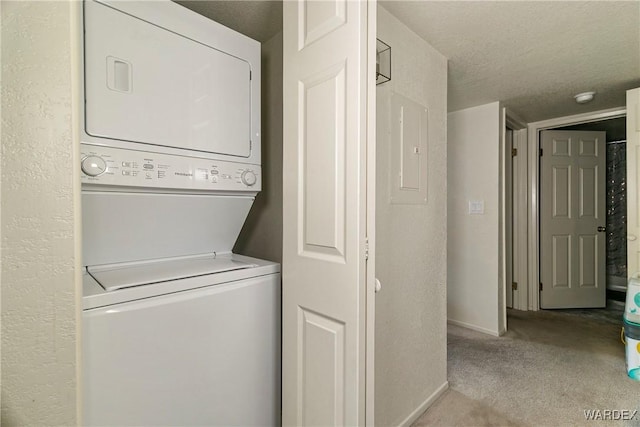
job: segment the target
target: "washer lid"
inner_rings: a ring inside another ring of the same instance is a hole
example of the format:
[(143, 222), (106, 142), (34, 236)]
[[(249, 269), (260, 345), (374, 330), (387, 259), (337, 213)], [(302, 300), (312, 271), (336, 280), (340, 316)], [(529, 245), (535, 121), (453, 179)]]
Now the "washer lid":
[(182, 194), (130, 193), (85, 191), (82, 195), (82, 231), (83, 247), (82, 261), (85, 266), (108, 265), (148, 260), (170, 259), (216, 253), (221, 254), (231, 252), (253, 202), (253, 196)]
[(214, 254), (205, 257), (187, 258), (146, 262), (100, 266), (90, 266), (86, 268), (89, 273), (106, 291), (110, 291), (191, 277), (257, 267), (257, 264), (248, 263), (228, 258), (216, 258)]

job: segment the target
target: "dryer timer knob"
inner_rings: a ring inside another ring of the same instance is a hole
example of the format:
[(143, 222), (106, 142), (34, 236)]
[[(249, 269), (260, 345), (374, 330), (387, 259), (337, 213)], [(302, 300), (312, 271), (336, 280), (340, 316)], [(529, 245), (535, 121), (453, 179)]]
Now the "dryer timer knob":
[(257, 177), (255, 173), (253, 171), (249, 170), (245, 170), (241, 175), (241, 179), (242, 183), (248, 186), (253, 186), (257, 181)]
[(98, 156), (90, 155), (81, 160), (81, 168), (83, 172), (87, 175), (91, 177), (95, 177), (100, 175), (106, 171), (107, 165), (104, 159)]

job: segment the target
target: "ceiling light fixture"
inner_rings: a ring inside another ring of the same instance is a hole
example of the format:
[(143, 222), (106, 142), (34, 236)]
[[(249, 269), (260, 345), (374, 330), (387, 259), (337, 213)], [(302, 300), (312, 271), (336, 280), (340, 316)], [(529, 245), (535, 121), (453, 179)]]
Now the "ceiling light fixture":
[(586, 92), (580, 93), (574, 96), (576, 102), (580, 104), (583, 104), (589, 102), (593, 99), (596, 92), (592, 91), (588, 92)]

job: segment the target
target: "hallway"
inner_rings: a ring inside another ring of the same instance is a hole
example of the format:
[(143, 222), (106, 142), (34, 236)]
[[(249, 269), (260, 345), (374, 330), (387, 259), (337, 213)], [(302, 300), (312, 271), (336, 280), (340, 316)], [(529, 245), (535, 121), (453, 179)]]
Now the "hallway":
[[(610, 311), (594, 310), (586, 316), (584, 312), (571, 310), (528, 312), (509, 310), (508, 315), (508, 333), (499, 338), (451, 325), (448, 330), (448, 367), (449, 391), (415, 422), (414, 426), (482, 426), (601, 425), (602, 421), (585, 421), (585, 410), (614, 410), (624, 411), (613, 415), (621, 418), (640, 409), (640, 384), (628, 378), (625, 371), (624, 346), (620, 341), (621, 322)], [(615, 421), (615, 425), (640, 426), (640, 412), (631, 420)]]

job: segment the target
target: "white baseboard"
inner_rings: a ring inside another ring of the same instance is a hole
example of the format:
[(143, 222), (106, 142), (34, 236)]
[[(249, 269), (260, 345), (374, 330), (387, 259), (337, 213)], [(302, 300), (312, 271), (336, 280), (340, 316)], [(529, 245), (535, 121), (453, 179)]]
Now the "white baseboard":
[(412, 423), (414, 423), (448, 388), (448, 380), (444, 383), (421, 404), (404, 420), (399, 424), (399, 427), (410, 427)]
[(483, 333), (498, 337), (501, 335), (498, 331), (494, 331), (481, 327), (464, 322), (452, 319), (447, 319), (447, 323), (458, 326), (477, 331)]

